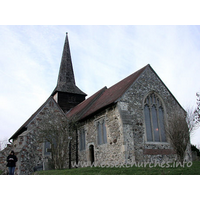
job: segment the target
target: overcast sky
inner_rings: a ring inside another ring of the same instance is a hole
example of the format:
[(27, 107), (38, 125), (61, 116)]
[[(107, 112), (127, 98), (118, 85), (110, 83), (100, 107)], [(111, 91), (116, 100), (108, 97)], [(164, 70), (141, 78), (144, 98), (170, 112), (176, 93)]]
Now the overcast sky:
[[(76, 85), (89, 96), (105, 86), (109, 87), (146, 65), (149, 63), (178, 101), (185, 109), (196, 106), (196, 92), (200, 92), (200, 85), (199, 81), (200, 71), (200, 26), (6, 26), (0, 25), (0, 140), (9, 139), (17, 130), (45, 101), (50, 95), (56, 85), (66, 32), (68, 32), (72, 59), (76, 82)], [(198, 130), (191, 139), (192, 144), (200, 145), (200, 131)]]

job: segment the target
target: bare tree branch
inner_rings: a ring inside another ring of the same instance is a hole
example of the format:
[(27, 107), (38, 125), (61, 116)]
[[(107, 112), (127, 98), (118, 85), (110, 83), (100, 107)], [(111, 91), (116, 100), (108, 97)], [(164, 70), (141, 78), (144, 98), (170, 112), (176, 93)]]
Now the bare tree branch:
[(173, 147), (177, 154), (178, 158), (181, 162), (183, 162), (186, 149), (190, 141), (190, 136), (191, 132), (193, 129), (193, 123), (190, 115), (185, 116), (182, 112), (182, 114), (180, 113), (175, 112), (170, 118), (170, 119), (166, 125), (166, 133), (170, 140)]
[(200, 93), (196, 93), (197, 99), (197, 108), (195, 110), (195, 119), (196, 123), (200, 124)]
[(55, 111), (51, 110), (46, 110), (46, 112), (42, 120), (36, 130), (37, 141), (40, 142), (49, 142), (51, 146), (51, 154), (50, 159), (55, 169), (61, 169), (66, 165), (67, 157), (68, 159), (69, 144), (71, 139), (75, 140), (75, 136), (74, 132), (78, 125), (78, 124), (74, 118), (68, 118), (59, 113), (55, 113)]

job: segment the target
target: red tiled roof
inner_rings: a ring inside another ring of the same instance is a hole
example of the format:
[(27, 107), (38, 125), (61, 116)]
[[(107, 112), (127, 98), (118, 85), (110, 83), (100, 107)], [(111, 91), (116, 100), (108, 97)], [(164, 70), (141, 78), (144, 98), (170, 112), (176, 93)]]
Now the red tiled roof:
[[(148, 65), (137, 71), (121, 81), (111, 87), (107, 89), (106, 88), (106, 87), (99, 91), (89, 98), (84, 101), (80, 104), (75, 107), (69, 112), (67, 116), (72, 116), (81, 112), (81, 117), (79, 114), (80, 119), (82, 119), (88, 116), (105, 107), (117, 101), (125, 92), (136, 80), (140, 75), (146, 68)], [(84, 109), (84, 112), (82, 112), (82, 109)], [(87, 106), (90, 104), (90, 106), (88, 107)], [(85, 109), (85, 107), (85, 106), (88, 108)]]
[(88, 111), (95, 101), (96, 100), (98, 99), (107, 88), (108, 87), (105, 87), (103, 88), (94, 94), (90, 97), (79, 104), (75, 107), (70, 110), (67, 114), (67, 117), (72, 117), (70, 116), (78, 115), (79, 118), (83, 116), (85, 113), (86, 112)]

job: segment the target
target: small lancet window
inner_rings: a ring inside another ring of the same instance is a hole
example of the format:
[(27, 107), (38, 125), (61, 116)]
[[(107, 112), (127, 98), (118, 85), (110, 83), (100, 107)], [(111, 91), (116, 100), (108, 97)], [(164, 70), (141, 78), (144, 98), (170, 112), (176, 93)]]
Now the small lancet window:
[(80, 150), (85, 150), (86, 145), (85, 144), (85, 131), (83, 127), (81, 130), (80, 128)]
[(105, 119), (101, 120), (97, 122), (97, 127), (98, 141), (98, 145), (104, 144), (107, 143), (107, 135), (106, 128)]
[(161, 101), (157, 95), (153, 93), (152, 93), (146, 97), (144, 105), (144, 111), (146, 130), (146, 137), (148, 142), (166, 142), (165, 130), (164, 125), (164, 110)]

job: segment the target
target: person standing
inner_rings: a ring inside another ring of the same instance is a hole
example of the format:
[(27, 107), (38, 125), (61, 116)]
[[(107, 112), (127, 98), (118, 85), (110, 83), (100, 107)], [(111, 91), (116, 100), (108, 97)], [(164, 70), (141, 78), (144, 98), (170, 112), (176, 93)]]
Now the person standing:
[(16, 163), (18, 159), (17, 158), (15, 155), (14, 151), (11, 151), (11, 152), (7, 158), (7, 166), (9, 170), (9, 175), (14, 175), (15, 167), (16, 167)]

